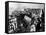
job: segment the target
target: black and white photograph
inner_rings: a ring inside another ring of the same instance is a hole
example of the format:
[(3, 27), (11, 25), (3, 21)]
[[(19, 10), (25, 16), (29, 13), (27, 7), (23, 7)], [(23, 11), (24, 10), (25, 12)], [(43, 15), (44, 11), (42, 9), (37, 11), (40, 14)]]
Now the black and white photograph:
[(45, 32), (45, 3), (41, 3), (33, 2), (26, 2), (14, 1), (9, 1), (5, 3), (5, 33), (11, 34), (22, 33), (28, 33), (41, 32)]

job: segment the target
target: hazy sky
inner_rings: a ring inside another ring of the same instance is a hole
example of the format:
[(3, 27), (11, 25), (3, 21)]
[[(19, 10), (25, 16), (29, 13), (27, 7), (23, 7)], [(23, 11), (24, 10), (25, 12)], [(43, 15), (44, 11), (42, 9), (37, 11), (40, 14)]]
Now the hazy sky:
[(20, 10), (26, 8), (37, 9), (43, 9), (44, 8), (44, 4), (34, 4), (30, 3), (32, 4), (28, 3), (21, 3), (9, 2), (9, 14), (10, 14), (15, 10)]

